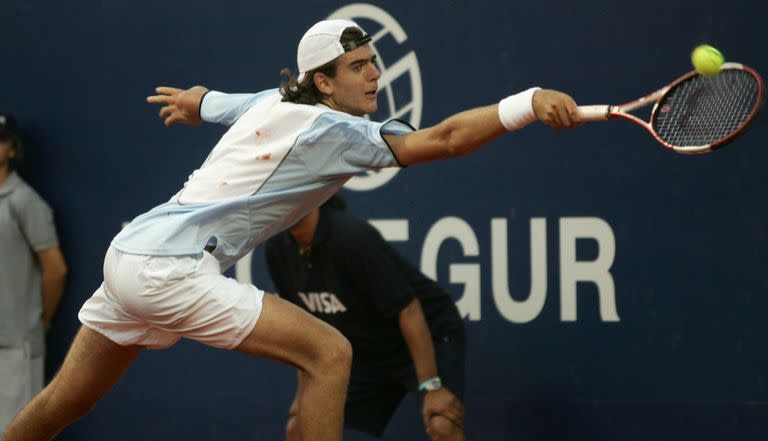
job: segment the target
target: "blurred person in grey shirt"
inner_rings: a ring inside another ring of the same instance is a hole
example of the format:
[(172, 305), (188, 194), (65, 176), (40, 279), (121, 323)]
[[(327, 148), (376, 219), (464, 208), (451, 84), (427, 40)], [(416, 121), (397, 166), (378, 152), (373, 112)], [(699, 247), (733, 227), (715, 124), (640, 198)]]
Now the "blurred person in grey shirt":
[(0, 112), (0, 436), (4, 432), (12, 419), (19, 411), (44, 385), (44, 333), (50, 325), (64, 287), (67, 267), (59, 247), (51, 208), (15, 171), (22, 155), (23, 145), (17, 123), (11, 115)]

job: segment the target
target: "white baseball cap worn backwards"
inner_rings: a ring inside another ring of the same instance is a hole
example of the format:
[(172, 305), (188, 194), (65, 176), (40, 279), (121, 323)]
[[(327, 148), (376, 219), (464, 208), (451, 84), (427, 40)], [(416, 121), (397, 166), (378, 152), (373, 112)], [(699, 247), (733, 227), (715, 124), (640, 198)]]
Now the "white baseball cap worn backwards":
[[(297, 63), (299, 70), (298, 82), (302, 82), (307, 72), (324, 65), (341, 55), (365, 44), (371, 41), (371, 37), (358, 25), (354, 21), (341, 19), (320, 21), (307, 30), (299, 43), (297, 53)], [(358, 28), (363, 34), (363, 38), (342, 45), (340, 39), (344, 30), (351, 27)]]

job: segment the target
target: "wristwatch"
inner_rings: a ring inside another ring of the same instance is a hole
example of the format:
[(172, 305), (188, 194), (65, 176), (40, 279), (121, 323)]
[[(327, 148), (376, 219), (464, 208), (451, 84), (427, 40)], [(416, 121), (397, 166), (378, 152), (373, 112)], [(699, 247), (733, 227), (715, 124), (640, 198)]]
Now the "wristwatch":
[(434, 377), (421, 383), (418, 387), (418, 392), (424, 393), (437, 390), (442, 388), (442, 383), (440, 377)]

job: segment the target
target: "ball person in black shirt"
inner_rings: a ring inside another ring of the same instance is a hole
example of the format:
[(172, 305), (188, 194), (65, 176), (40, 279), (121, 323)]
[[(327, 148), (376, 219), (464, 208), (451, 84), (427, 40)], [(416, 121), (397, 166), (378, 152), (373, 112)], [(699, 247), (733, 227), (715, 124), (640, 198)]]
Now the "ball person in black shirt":
[[(280, 296), (298, 305), (337, 328), (352, 343), (353, 359), (345, 410), (345, 427), (380, 436), (403, 397), (409, 391), (418, 393), (422, 404), (422, 415), (427, 432), (433, 440), (463, 440), (463, 406), (465, 339), (464, 324), (450, 295), (399, 255), (368, 222), (345, 214), (345, 201), (337, 194), (294, 226), (269, 240), (266, 245), (266, 258), (271, 277)], [(286, 428), (288, 440), (292, 440), (298, 403), (294, 398)]]

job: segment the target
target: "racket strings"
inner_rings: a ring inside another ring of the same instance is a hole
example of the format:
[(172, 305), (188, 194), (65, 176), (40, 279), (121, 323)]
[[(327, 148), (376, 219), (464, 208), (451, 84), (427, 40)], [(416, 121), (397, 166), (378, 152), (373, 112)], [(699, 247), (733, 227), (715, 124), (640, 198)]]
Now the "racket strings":
[(751, 73), (740, 70), (725, 70), (714, 76), (708, 77), (696, 75), (672, 88), (659, 103), (652, 123), (654, 130), (662, 140), (674, 146), (683, 147), (693, 147), (713, 144), (728, 137), (741, 128), (752, 115), (756, 104), (761, 97), (761, 89), (758, 81)]

